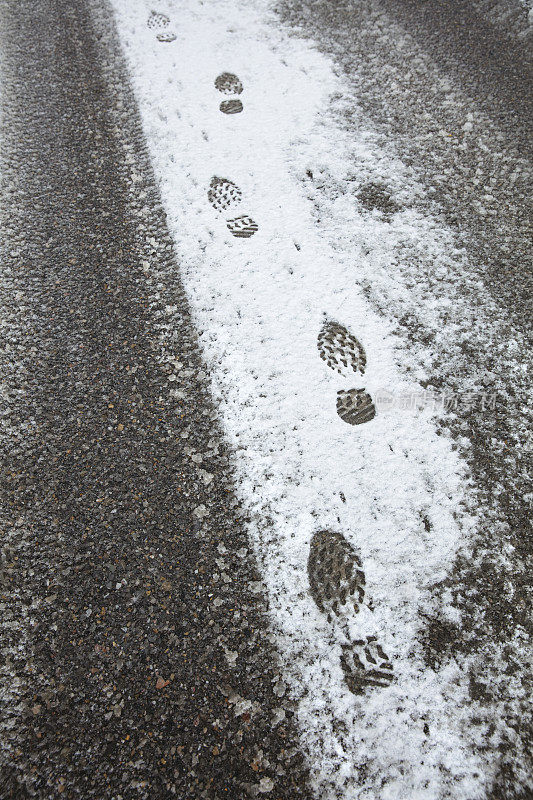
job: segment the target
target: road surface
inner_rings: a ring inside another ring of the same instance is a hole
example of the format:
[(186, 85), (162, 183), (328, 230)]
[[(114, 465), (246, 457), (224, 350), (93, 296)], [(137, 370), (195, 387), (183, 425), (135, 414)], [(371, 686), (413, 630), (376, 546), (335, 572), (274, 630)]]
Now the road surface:
[(255, 0), (165, 0), (156, 8), (143, 0), (0, 0), (2, 221), (1, 298), (0, 775), (0, 798), (273, 798), (526, 800), (533, 787), (528, 663), (531, 469), (530, 399), (531, 263), (531, 27), (527, 2)]

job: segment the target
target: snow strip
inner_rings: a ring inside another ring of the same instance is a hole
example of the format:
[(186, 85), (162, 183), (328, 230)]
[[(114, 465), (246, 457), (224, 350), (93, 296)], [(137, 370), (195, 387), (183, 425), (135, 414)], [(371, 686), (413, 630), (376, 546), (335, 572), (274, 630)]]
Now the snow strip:
[[(328, 60), (302, 41), (292, 40), (275, 28), (264, 0), (163, 1), (155, 9), (143, 0), (112, 0), (146, 135), (217, 402), (233, 452), (239, 493), (250, 518), (249, 528), (271, 604), (272, 622), (291, 693), (297, 702), (301, 742), (309, 757), (317, 797), (375, 800), (424, 800), (483, 797), (494, 774), (498, 729), (488, 735), (488, 722), (473, 725), (465, 665), (450, 660), (435, 672), (424, 665), (417, 640), (422, 613), (430, 604), (429, 586), (445, 578), (457, 552), (475, 532), (476, 520), (465, 512), (468, 474), (448, 439), (437, 434), (431, 405), (399, 402), (418, 395), (425, 369), (413, 367), (387, 319), (372, 310), (360, 282), (374, 271), (384, 294), (397, 292), (394, 273), (397, 251), (431, 255), (434, 270), (459, 269), (465, 254), (455, 250), (452, 235), (431, 218), (420, 219), (412, 210), (396, 214), (393, 232), (384, 236), (386, 224), (380, 214), (363, 214), (345, 194), (331, 200), (329, 226), (336, 229), (337, 240), (323, 234), (304, 180), (304, 164), (314, 165), (317, 152), (331, 175), (341, 171), (346, 146), (343, 133), (323, 117), (331, 96), (344, 94)], [(396, 681), (356, 698), (346, 687), (340, 663), (342, 639), (315, 605), (308, 590), (307, 562), (312, 534), (326, 528), (340, 531), (361, 554), (369, 603), (348, 621), (353, 639), (375, 634), (393, 661)], [(326, 318), (344, 324), (363, 344), (368, 359), (365, 376), (345, 378), (329, 369), (319, 357), (316, 340)], [(378, 404), (377, 417), (362, 426), (350, 427), (336, 414), (336, 391), (364, 387), (376, 401), (385, 392), (398, 402)], [(233, 181), (243, 194), (239, 205), (218, 213), (207, 199), (213, 175)], [(241, 113), (223, 114), (218, 107), (226, 98), (213, 83), (221, 72), (235, 73), (243, 84)], [(234, 238), (226, 224), (230, 217), (249, 215), (259, 228), (250, 238)], [(402, 166), (381, 155), (380, 170), (399, 185), (407, 178)], [(372, 153), (372, 133), (362, 123), (357, 143), (363, 161)], [(168, 16), (168, 35), (158, 39), (156, 27), (146, 25), (153, 10)], [(446, 612), (452, 622), (460, 623), (451, 603)]]

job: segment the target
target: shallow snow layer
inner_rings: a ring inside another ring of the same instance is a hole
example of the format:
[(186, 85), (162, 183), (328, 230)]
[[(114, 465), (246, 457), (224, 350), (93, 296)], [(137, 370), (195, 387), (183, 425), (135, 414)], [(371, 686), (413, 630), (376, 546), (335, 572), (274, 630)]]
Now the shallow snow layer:
[[(363, 213), (346, 194), (331, 200), (325, 236), (305, 180), (324, 169), (331, 176), (343, 170), (343, 152), (359, 150), (362, 164), (373, 154), (370, 133), (361, 121), (359, 140), (347, 142), (325, 115), (331, 95), (344, 93), (327, 60), (303, 42), (288, 39), (273, 24), (264, 0), (240, 4), (237, 0), (162, 2), (155, 10), (169, 16), (168, 41), (157, 40), (158, 27), (146, 25), (153, 7), (143, 0), (112, 0), (182, 273), (229, 440), (233, 448), (238, 489), (251, 518), (249, 527), (271, 603), (273, 625), (298, 713), (302, 742), (310, 760), (318, 796), (383, 800), (481, 799), (492, 776), (491, 758), (481, 756), (476, 745), (489, 744), (484, 726), (472, 727), (465, 668), (451, 661), (436, 673), (423, 665), (416, 636), (430, 600), (428, 587), (445, 576), (459, 547), (464, 547), (476, 524), (460, 508), (468, 477), (447, 438), (437, 435), (430, 405), (401, 402), (419, 394), (423, 368), (406, 370), (409, 358), (391, 332), (393, 325), (371, 310), (360, 285), (374, 272), (386, 304), (387, 287), (394, 293), (396, 253), (430, 253), (434, 270), (461, 266), (451, 235), (433, 220), (408, 211), (395, 214), (393, 227), (379, 214)], [(349, 621), (352, 638), (375, 634), (393, 660), (396, 682), (354, 698), (344, 683), (339, 659), (341, 641), (309, 596), (307, 560), (312, 533), (327, 527), (341, 532), (361, 553), (370, 603)], [(365, 377), (344, 378), (330, 370), (317, 354), (317, 337), (326, 317), (347, 326), (367, 350)], [(336, 413), (336, 391), (362, 386), (376, 399), (386, 392), (395, 402), (378, 404), (377, 417), (362, 426), (347, 426)], [(213, 175), (229, 179), (242, 189), (241, 205), (217, 214), (206, 196)], [(236, 73), (242, 82), (243, 113), (222, 114), (218, 104), (228, 98), (215, 89), (214, 79), (224, 71)], [(249, 214), (260, 228), (251, 238), (234, 238), (226, 226), (226, 218)], [(409, 193), (404, 168), (383, 156), (377, 169)]]

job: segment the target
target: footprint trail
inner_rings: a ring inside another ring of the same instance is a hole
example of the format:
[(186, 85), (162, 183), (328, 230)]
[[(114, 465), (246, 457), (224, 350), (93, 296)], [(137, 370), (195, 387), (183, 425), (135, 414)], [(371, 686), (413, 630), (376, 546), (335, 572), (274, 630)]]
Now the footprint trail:
[(324, 530), (315, 533), (311, 539), (307, 569), (311, 596), (320, 610), (327, 616), (336, 638), (341, 640), (341, 665), (346, 683), (352, 693), (361, 694), (367, 687), (388, 686), (393, 680), (392, 664), (374, 636), (351, 640), (350, 631), (350, 620), (359, 612), (364, 600), (366, 580), (359, 554), (339, 532)]
[[(243, 86), (239, 78), (233, 73), (223, 72), (215, 80), (215, 86), (217, 90), (223, 94), (230, 95), (240, 95), (243, 91)], [(243, 106), (242, 101), (238, 98), (231, 99), (222, 101), (219, 107), (222, 112), (226, 114), (235, 114), (243, 111)]]
[[(211, 181), (208, 191), (208, 199), (211, 205), (218, 213), (222, 213), (230, 209), (240, 206), (242, 199), (242, 190), (233, 182), (225, 178), (214, 176)], [(249, 238), (257, 232), (258, 226), (252, 218), (247, 215), (240, 215), (226, 219), (227, 226), (234, 237), (241, 238)]]
[[(319, 334), (317, 344), (320, 356), (331, 369), (339, 373), (344, 377), (365, 373), (367, 359), (365, 351), (361, 343), (343, 326), (337, 322), (328, 320), (324, 324)], [(372, 420), (377, 413), (371, 397), (365, 389), (355, 388), (337, 391), (337, 412), (343, 421), (351, 425), (358, 425)]]
[(170, 18), (166, 15), (158, 12), (152, 11), (147, 21), (147, 27), (156, 32), (156, 37), (159, 42), (170, 43), (176, 40), (176, 35), (173, 31), (169, 30)]

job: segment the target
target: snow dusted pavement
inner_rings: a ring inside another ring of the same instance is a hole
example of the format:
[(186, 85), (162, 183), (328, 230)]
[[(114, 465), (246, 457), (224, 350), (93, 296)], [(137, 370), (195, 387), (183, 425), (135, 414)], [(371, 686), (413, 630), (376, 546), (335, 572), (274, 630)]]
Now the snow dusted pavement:
[[(514, 721), (527, 693), (517, 676), (510, 692), (502, 691), (503, 650), (489, 631), (481, 650), (446, 648), (469, 623), (456, 596), (470, 591), (450, 579), (459, 560), (493, 559), (482, 539), (488, 508), (481, 509), (469, 467), (436, 418), (469, 402), (477, 416), (501, 413), (498, 390), (508, 383), (527, 401), (522, 375), (523, 335), (511, 327), (481, 282), (465, 248), (438, 210), (426, 201), (427, 189), (364, 117), (353, 89), (312, 42), (290, 35), (268, 2), (164, 2), (156, 9), (177, 39), (164, 43), (153, 36), (151, 4), (113, 1), (113, 8), (201, 342), (232, 449), (239, 494), (250, 515), (249, 529), (270, 599), (273, 624), (298, 713), (301, 740), (320, 797), (424, 798), (488, 796), (500, 773), (512, 771), (515, 791), (528, 784)], [(320, 529), (344, 538), (365, 578), (365, 602), (343, 613), (344, 625), (332, 625), (313, 598), (307, 564), (311, 539)], [(374, 640), (393, 665), (394, 680), (353, 697), (353, 663), (345, 652)], [(495, 341), (507, 372), (496, 376), (481, 356), (465, 381), (446, 390), (445, 376), (453, 365), (462, 377), (469, 368), (463, 349), (468, 336), (482, 346)], [(341, 335), (330, 337), (333, 358), (348, 336), (366, 353), (364, 371), (346, 359), (340, 373), (326, 367), (318, 347), (328, 327)], [(293, 3), (286, 16), (296, 34), (323, 21), (320, 3)], [(507, 649), (518, 666), (524, 657), (524, 629), (518, 623), (505, 631)], [(489, 698), (471, 690), (489, 662), (500, 690)], [(348, 27), (352, 3), (324, 4), (353, 39), (357, 29)], [(245, 220), (246, 237), (236, 239), (235, 220)], [(513, 559), (511, 543), (496, 558)], [(415, 332), (410, 344), (397, 324)], [(426, 329), (425, 348), (416, 337)]]
[[(115, 726), (106, 731), (109, 752), (92, 741), (91, 757), (64, 779), (51, 758), (20, 760), (27, 788), (42, 796), (102, 796), (109, 754), (126, 765), (127, 778), (110, 777), (109, 797), (283, 797), (312, 796), (325, 800), (519, 800), (533, 789), (527, 746), (531, 732), (528, 687), (528, 455), (529, 244), (525, 188), (531, 176), (522, 118), (516, 107), (524, 81), (519, 60), (528, 42), (521, 13), (499, 39), (494, 14), (503, 27), (501, 3), (450, 4), (436, 51), (427, 33), (436, 4), (428, 3), (419, 27), (408, 28), (417, 3), (357, 2), (238, 0), (87, 0), (91, 44), (108, 95), (102, 110), (113, 144), (106, 158), (121, 165), (111, 213), (131, 215), (134, 232), (121, 230), (126, 258), (98, 240), (121, 276), (133, 251), (144, 310), (140, 321), (125, 322), (129, 288), (109, 284), (114, 311), (132, 341), (139, 326), (141, 360), (122, 365), (153, 377), (142, 392), (122, 379), (126, 398), (144, 394), (179, 419), (178, 431), (168, 421), (164, 438), (143, 438), (120, 457), (118, 472), (160, 456), (166, 488), (156, 476), (147, 514), (177, 504), (156, 527), (162, 585), (187, 587), (174, 614), (201, 604), (192, 654), (180, 643), (180, 670), (169, 652), (186, 632), (154, 622), (158, 637), (145, 666), (161, 690), (171, 691), (159, 740), (128, 762)], [(485, 22), (483, 41), (495, 48), (485, 72), (453, 29), (454, 12)], [(199, 548), (205, 586), (180, 566), (180, 549), (165, 548), (172, 535), (172, 514), (184, 514), (186, 564)], [(230, 675), (221, 682), (208, 675), (186, 710), (187, 676), (218, 653)], [(19, 603), (20, 650), (30, 649), (28, 601)], [(0, 693), (6, 705), (27, 691), (27, 670)], [(517, 97), (496, 95), (498, 58), (510, 67), (502, 81)], [(139, 752), (152, 735), (129, 712)], [(142, 689), (140, 706), (152, 729), (157, 727), (157, 713)], [(223, 744), (201, 745), (209, 726), (227, 731)], [(168, 487), (194, 463), (187, 492)], [(112, 721), (126, 715), (123, 688), (111, 707)], [(179, 353), (184, 338), (197, 336), (199, 351)], [(218, 478), (233, 501), (210, 497)], [(222, 461), (208, 468), (205, 453), (222, 448)], [(4, 759), (20, 758), (19, 745), (3, 745)], [(220, 695), (235, 712), (220, 723)], [(213, 446), (194, 414), (210, 419)], [(80, 367), (74, 397), (92, 373)], [(148, 158), (138, 142), (137, 104)], [(86, 773), (96, 763), (101, 766), (92, 785)], [(219, 572), (229, 597), (217, 596)], [(186, 766), (161, 768), (176, 756)], [(111, 181), (106, 160), (98, 180)], [(130, 565), (123, 581), (133, 581), (136, 568)], [(90, 156), (79, 165), (91, 174)], [(133, 671), (133, 694), (142, 674)], [(123, 514), (134, 500), (122, 499)]]

